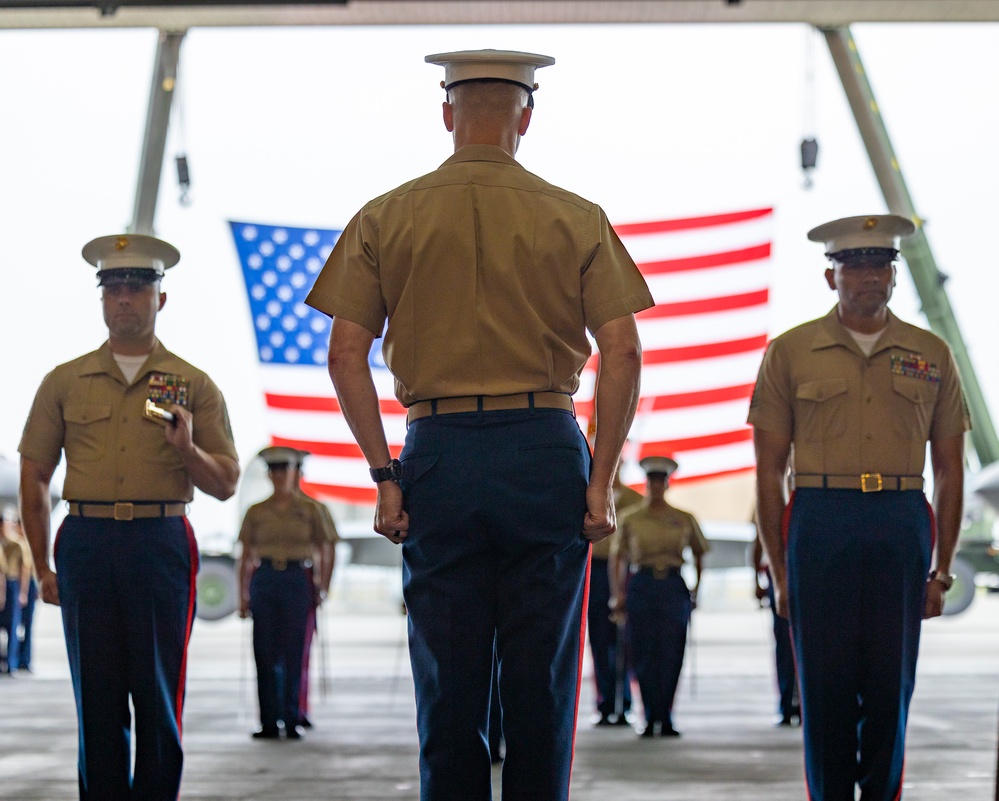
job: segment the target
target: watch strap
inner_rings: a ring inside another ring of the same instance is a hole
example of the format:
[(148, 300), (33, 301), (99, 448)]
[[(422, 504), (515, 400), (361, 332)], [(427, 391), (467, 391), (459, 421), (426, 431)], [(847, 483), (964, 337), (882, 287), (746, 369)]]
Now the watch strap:
[(402, 466), (400, 461), (392, 458), (386, 466), (379, 468), (369, 468), (369, 472), (374, 482), (379, 483), (385, 481), (399, 481), (402, 476)]
[(955, 574), (943, 573), (937, 570), (932, 570), (928, 575), (928, 581), (937, 581), (943, 586), (945, 590), (949, 591), (952, 587), (957, 577)]

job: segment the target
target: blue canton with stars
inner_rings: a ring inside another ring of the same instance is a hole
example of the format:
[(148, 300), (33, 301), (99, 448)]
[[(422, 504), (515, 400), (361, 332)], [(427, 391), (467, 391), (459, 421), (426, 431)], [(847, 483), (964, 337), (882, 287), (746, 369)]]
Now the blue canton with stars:
[[(269, 225), (229, 221), (243, 271), (260, 364), (325, 366), (331, 322), (326, 315), (306, 305), (305, 300), (341, 232), (337, 230)], [(379, 340), (374, 341), (369, 361), (376, 367), (384, 367)]]

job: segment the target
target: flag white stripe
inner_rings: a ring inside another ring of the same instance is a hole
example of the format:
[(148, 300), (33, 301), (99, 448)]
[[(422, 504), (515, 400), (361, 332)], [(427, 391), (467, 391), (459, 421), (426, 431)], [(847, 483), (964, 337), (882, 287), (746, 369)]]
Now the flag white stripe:
[(669, 273), (646, 275), (646, 281), (657, 304), (670, 303), (741, 294), (765, 289), (769, 287), (770, 259), (762, 259), (744, 263)]
[(721, 357), (643, 366), (641, 393), (642, 397), (686, 393), (752, 383), (755, 379), (762, 357), (762, 353), (752, 352)]
[(640, 321), (640, 331), (643, 350), (681, 347), (737, 340), (765, 334), (768, 330), (769, 310), (766, 305), (740, 309), (674, 317), (644, 319)]
[(639, 263), (653, 262), (702, 256), (708, 254), (734, 251), (769, 243), (772, 235), (772, 215), (766, 215), (752, 219), (728, 224), (684, 230), (641, 234), (626, 234), (620, 238), (634, 260)]
[(642, 441), (660, 441), (684, 439), (744, 429), (748, 410), (748, 399), (746, 400), (709, 404), (701, 406), (652, 411), (640, 414), (640, 419), (636, 419), (633, 430), (640, 429)]

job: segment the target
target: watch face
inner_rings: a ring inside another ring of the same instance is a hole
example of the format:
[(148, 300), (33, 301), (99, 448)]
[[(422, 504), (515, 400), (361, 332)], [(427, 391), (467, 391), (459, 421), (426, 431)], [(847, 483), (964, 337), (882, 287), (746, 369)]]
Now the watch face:
[(389, 480), (398, 481), (402, 476), (402, 467), (400, 462), (396, 459), (392, 459), (387, 466), (380, 468), (371, 468), (369, 471), (372, 478), (376, 483)]

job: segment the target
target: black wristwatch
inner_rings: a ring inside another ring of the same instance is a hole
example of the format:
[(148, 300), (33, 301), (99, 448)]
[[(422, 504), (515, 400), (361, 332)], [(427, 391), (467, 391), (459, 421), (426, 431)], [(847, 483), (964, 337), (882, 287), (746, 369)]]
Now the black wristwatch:
[(402, 477), (402, 466), (400, 461), (396, 459), (391, 459), (385, 467), (379, 468), (370, 468), (369, 471), (373, 481), (377, 483), (385, 481), (394, 481), (398, 482)]
[(945, 591), (949, 591), (952, 587), (957, 576), (953, 574), (943, 573), (936, 570), (931, 570), (928, 576), (928, 581), (937, 581), (944, 587)]

